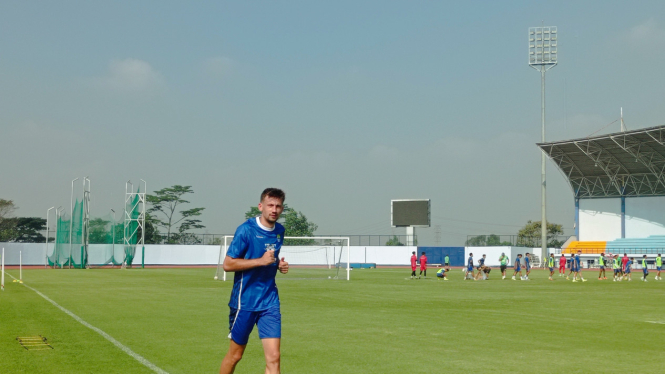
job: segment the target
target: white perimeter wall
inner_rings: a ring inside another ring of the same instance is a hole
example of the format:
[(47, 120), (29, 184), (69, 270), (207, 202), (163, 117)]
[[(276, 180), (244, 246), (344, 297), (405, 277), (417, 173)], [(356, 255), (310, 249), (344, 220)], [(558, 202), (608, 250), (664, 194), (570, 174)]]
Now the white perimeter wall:
[[(217, 265), (220, 252), (220, 246), (212, 245), (145, 245), (145, 265)], [(389, 265), (404, 266), (410, 265), (410, 259), (413, 251), (418, 251), (418, 247), (412, 246), (351, 246), (350, 261), (354, 263), (374, 263), (385, 266)], [(44, 244), (32, 243), (0, 243), (0, 249), (5, 247), (5, 265), (19, 265), (19, 251), (22, 251), (23, 265), (44, 265)], [(338, 258), (342, 262), (346, 262), (346, 253), (339, 254), (340, 247), (329, 247), (325, 254), (308, 252), (296, 254), (292, 252), (292, 247), (284, 246), (280, 255), (292, 264), (333, 264)], [(518, 253), (524, 254), (528, 252), (540, 255), (541, 248), (507, 247), (465, 247), (465, 264), (469, 253), (474, 253), (474, 266), (483, 253), (487, 255), (486, 263), (491, 266), (498, 266), (501, 253), (508, 255), (512, 265)], [(108, 250), (108, 245), (89, 245), (89, 258), (91, 263), (97, 262), (101, 252)], [(134, 265), (141, 265), (141, 250), (137, 248)], [(119, 251), (123, 245), (116, 245), (116, 252), (120, 259)], [(49, 244), (48, 253), (52, 252), (54, 244)]]
[(625, 222), (626, 238), (644, 238), (653, 235), (665, 235), (665, 197), (642, 197), (640, 198), (626, 198), (625, 217)]
[[(220, 246), (214, 245), (145, 245), (145, 265), (217, 265), (220, 253)], [(350, 250), (350, 262), (362, 262), (375, 263), (379, 265), (410, 265), (411, 252), (418, 250), (416, 246), (370, 246), (364, 247), (352, 246)], [(5, 247), (5, 265), (19, 265), (19, 252), (22, 252), (23, 265), (44, 265), (44, 253), (45, 245), (37, 243), (0, 243), (0, 249)], [(305, 264), (335, 262), (333, 258), (339, 258), (339, 246), (332, 251), (328, 250), (327, 255), (307, 253), (291, 254), (289, 246), (284, 246), (282, 255), (286, 260), (294, 264)], [(99, 252), (107, 251), (108, 245), (89, 245), (89, 257), (92, 263), (99, 256)], [(134, 265), (141, 265), (141, 248), (136, 251)], [(341, 262), (346, 262), (346, 253), (342, 253)], [(54, 244), (49, 244), (48, 253), (52, 252)], [(116, 245), (116, 250), (121, 249), (123, 245)]]
[(581, 199), (579, 209), (579, 241), (610, 241), (621, 238), (621, 200), (618, 198), (610, 199)]

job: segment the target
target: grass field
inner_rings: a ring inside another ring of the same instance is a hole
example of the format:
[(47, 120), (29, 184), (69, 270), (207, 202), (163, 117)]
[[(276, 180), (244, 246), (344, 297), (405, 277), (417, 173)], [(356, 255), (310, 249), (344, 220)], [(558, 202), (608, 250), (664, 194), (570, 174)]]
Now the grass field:
[[(289, 279), (305, 269), (291, 268), (292, 275), (277, 275), (283, 313), (282, 373), (484, 373), (664, 373), (662, 336), (665, 331), (665, 281), (639, 282), (639, 271), (632, 282), (597, 281), (594, 272), (586, 272), (587, 283), (574, 283), (557, 278), (549, 282), (544, 271), (533, 271), (531, 282), (502, 280), (494, 272), (491, 281), (463, 281), (463, 272), (454, 269), (447, 282), (432, 279), (408, 280), (409, 269), (380, 269), (353, 270), (351, 281)], [(23, 270), (24, 283), (104, 332), (168, 373), (216, 373), (228, 345), (228, 300), (232, 282), (213, 281), (214, 268), (187, 269), (75, 270)], [(6, 278), (6, 291), (0, 294), (0, 373), (150, 373), (154, 372), (29, 289)], [(255, 331), (236, 373), (262, 373), (264, 364), (260, 342)], [(55, 350), (27, 351), (15, 341), (16, 336), (45, 335)], [(8, 270), (9, 274), (18, 276), (18, 270)]]

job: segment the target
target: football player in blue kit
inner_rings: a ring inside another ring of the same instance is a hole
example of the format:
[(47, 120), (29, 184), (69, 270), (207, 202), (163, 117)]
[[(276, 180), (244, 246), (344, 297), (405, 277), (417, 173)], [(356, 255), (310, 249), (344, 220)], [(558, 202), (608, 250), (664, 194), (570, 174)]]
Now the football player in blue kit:
[(231, 374), (242, 357), (251, 332), (256, 324), (262, 342), (266, 364), (265, 373), (276, 374), (280, 372), (281, 313), (279, 296), (275, 281), (276, 272), (287, 273), (289, 269), (288, 263), (279, 257), (285, 230), (283, 226), (277, 222), (284, 208), (285, 194), (281, 189), (267, 188), (262, 193), (258, 207), (261, 213), (260, 217), (252, 217), (238, 227), (223, 263), (224, 271), (235, 272), (233, 288), (230, 299), (229, 329), (230, 347), (221, 364), (220, 374)]

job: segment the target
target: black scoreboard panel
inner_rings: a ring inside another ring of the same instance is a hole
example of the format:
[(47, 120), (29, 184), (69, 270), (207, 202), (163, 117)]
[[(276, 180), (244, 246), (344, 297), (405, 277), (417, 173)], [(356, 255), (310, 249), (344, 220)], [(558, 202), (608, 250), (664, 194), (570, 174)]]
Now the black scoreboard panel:
[(417, 200), (413, 200), (391, 200), (391, 221), (393, 227), (403, 227), (407, 226), (416, 227), (430, 227), (430, 199)]

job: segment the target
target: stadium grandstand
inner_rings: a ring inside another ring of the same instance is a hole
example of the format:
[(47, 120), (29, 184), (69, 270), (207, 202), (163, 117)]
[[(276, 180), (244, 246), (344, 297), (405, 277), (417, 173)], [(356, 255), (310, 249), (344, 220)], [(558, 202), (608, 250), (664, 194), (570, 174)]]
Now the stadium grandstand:
[(657, 253), (662, 253), (665, 248), (665, 174), (665, 125), (643, 129), (619, 132), (599, 136), (537, 144), (557, 166), (572, 188), (575, 204), (575, 234), (563, 245), (562, 253), (572, 253), (581, 250), (584, 255), (596, 257), (600, 253), (625, 253), (636, 256), (645, 254), (653, 259)]

